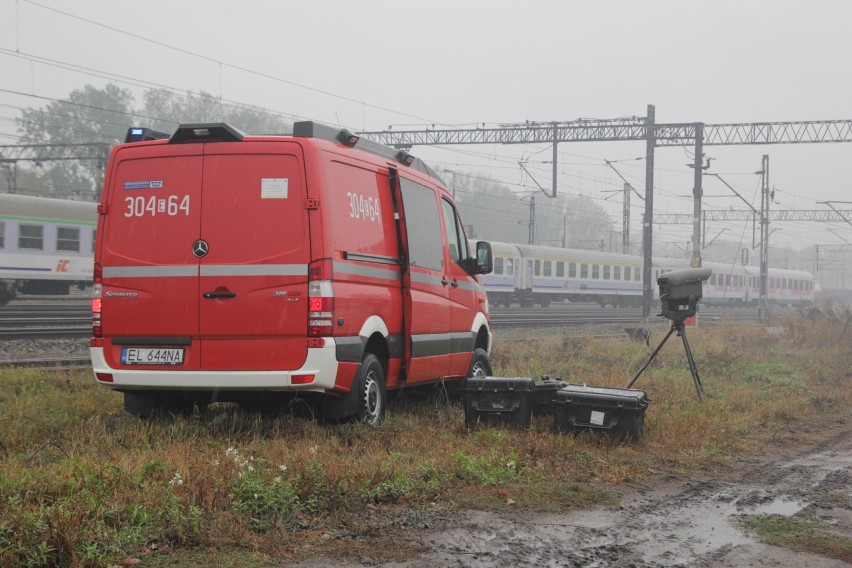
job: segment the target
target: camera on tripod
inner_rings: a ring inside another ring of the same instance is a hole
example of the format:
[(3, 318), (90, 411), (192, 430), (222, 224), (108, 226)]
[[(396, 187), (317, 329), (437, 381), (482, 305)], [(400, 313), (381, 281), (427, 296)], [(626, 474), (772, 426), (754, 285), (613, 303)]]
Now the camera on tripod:
[(707, 268), (697, 268), (673, 271), (660, 275), (657, 280), (659, 291), (662, 311), (661, 315), (673, 321), (682, 322), (687, 318), (695, 315), (698, 301), (702, 298), (702, 283), (709, 279), (713, 269)]

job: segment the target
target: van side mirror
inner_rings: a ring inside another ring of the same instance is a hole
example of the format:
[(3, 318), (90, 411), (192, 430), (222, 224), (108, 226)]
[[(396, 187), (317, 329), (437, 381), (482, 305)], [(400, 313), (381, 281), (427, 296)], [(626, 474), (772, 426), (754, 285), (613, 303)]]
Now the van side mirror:
[(478, 241), (476, 244), (476, 262), (474, 274), (487, 274), (493, 271), (493, 261), (491, 245), (488, 241)]

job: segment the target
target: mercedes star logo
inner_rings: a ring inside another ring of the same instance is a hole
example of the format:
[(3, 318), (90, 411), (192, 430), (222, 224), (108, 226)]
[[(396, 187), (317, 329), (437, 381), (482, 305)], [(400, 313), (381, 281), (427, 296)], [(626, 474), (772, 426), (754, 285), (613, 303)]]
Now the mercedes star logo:
[(209, 248), (208, 244), (206, 241), (199, 239), (193, 243), (192, 250), (193, 253), (196, 257), (201, 258), (207, 255)]

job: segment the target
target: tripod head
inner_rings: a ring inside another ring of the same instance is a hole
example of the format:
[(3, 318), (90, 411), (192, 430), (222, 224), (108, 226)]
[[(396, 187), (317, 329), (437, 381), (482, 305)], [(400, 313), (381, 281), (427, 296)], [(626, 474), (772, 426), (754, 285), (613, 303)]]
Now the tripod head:
[(712, 272), (711, 268), (698, 268), (694, 269), (685, 269), (661, 274), (657, 280), (660, 296), (662, 311), (661, 315), (673, 321), (682, 323), (686, 318), (695, 315), (698, 301), (703, 297), (702, 286), (704, 281), (708, 280)]

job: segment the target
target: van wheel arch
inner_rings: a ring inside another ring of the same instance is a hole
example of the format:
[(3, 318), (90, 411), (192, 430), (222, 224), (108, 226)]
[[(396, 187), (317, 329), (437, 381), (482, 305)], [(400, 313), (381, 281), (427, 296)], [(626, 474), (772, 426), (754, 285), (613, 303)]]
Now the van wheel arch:
[(381, 333), (375, 333), (366, 341), (361, 361), (355, 373), (350, 391), (342, 397), (324, 396), (321, 403), (321, 414), (324, 421), (336, 423), (354, 420), (363, 422), (371, 426), (377, 426), (383, 419), (387, 403), (386, 380), (389, 362), (390, 350), (387, 339)]

